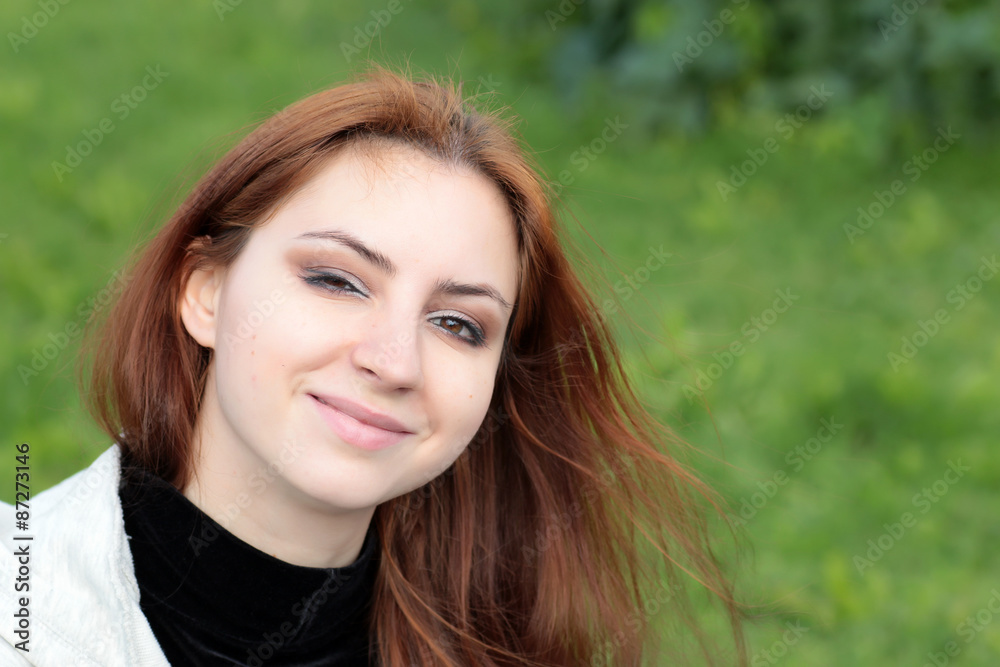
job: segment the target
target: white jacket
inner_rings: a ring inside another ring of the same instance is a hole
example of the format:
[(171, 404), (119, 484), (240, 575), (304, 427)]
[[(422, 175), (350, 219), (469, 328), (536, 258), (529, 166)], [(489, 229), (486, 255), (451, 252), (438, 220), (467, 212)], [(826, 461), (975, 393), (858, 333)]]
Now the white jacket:
[[(14, 507), (0, 502), (0, 667), (170, 667), (139, 605), (140, 596), (118, 494), (120, 471), (120, 449), (114, 444), (85, 469), (29, 500), (29, 531), (16, 530)], [(19, 598), (28, 597), (30, 639), (27, 653), (14, 647), (23, 639), (17, 636), (15, 612), (20, 609)], [(16, 551), (28, 544), (28, 582), (29, 592), (14, 591), (20, 564)], [(14, 536), (34, 535), (33, 541), (13, 541)]]

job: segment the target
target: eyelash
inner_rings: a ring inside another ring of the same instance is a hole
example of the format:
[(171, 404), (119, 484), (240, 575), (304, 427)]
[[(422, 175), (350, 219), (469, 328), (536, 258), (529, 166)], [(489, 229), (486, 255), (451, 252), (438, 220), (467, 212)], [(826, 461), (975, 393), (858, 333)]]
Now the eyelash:
[[(352, 293), (362, 294), (351, 281), (338, 274), (321, 272), (313, 270), (306, 273), (302, 278), (306, 283), (335, 293)], [(453, 315), (445, 315), (434, 319), (452, 320), (468, 328), (473, 336), (467, 337), (445, 330), (450, 334), (466, 344), (475, 347), (481, 347), (485, 345), (485, 335), (479, 327), (469, 320)], [(349, 285), (350, 290), (333, 286), (334, 281)]]

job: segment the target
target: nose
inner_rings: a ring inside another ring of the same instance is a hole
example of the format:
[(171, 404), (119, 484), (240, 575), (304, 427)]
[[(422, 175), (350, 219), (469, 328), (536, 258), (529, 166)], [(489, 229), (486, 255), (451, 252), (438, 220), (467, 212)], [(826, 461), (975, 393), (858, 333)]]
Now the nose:
[(374, 312), (362, 325), (363, 329), (351, 355), (352, 362), (358, 373), (357, 378), (378, 385), (387, 390), (420, 388), (423, 380), (421, 358), (417, 336), (418, 320), (408, 316), (396, 316), (383, 312)]

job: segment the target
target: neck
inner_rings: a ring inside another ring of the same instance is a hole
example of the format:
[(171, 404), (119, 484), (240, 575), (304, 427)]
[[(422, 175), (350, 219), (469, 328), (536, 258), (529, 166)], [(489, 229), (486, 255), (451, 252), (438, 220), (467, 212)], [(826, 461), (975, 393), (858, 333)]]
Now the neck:
[(332, 568), (348, 566), (358, 558), (375, 509), (335, 513), (326, 508), (321, 508), (275, 473), (281, 470), (282, 463), (262, 460), (244, 447), (227, 445), (229, 438), (213, 438), (201, 424), (196, 430), (194, 470), (189, 482), (181, 491), (189, 500), (236, 537), (259, 550), (288, 563), (307, 567)]

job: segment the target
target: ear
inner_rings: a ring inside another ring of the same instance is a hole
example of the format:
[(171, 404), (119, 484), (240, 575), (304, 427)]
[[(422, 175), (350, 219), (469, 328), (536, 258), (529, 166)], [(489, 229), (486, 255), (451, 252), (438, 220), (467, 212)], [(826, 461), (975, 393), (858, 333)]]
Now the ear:
[(218, 323), (219, 305), (225, 271), (222, 267), (195, 268), (189, 276), (181, 293), (179, 306), (181, 319), (188, 332), (202, 347), (215, 349)]

